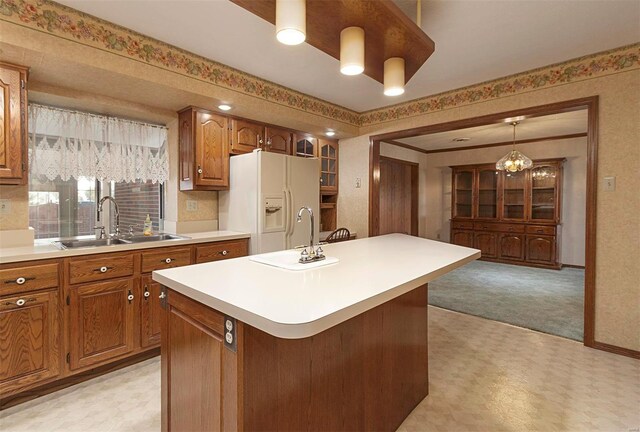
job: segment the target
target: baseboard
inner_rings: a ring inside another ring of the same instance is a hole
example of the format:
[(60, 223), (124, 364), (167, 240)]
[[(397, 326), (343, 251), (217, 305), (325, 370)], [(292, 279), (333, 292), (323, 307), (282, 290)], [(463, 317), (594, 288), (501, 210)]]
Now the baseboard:
[(565, 264), (561, 264), (561, 267), (564, 268), (568, 268), (583, 269), (584, 271), (585, 267), (583, 264), (582, 266), (578, 265)]
[(591, 347), (592, 348), (612, 353), (629, 357), (636, 359), (640, 359), (640, 351), (630, 349), (612, 345), (600, 342), (595, 341)]
[(63, 389), (117, 370), (143, 361), (156, 356), (160, 355), (160, 348), (159, 347), (135, 355), (131, 357), (73, 375), (53, 381), (38, 387), (13, 395), (0, 399), (0, 411), (4, 410), (11, 407)]

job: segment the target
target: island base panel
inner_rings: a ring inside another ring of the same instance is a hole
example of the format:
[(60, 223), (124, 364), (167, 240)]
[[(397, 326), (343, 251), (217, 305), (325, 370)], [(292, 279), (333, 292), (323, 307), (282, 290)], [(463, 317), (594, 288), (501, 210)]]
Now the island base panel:
[(383, 431), (396, 429), (428, 392), (427, 317), (427, 286), (425, 285), (312, 337), (301, 339), (280, 339), (243, 323), (237, 322), (237, 353), (227, 349), (222, 341), (222, 314), (173, 291), (168, 292), (168, 305), (164, 317), (163, 348), (163, 430), (243, 430), (247, 431), (276, 430), (336, 431), (371, 430)]

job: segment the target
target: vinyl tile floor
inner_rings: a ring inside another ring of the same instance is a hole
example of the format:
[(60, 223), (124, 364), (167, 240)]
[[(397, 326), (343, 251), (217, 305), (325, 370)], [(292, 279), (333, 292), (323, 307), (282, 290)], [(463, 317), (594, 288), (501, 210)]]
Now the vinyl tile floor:
[[(482, 432), (497, 431), (638, 431), (640, 427), (640, 361), (588, 348), (577, 342), (431, 306), (429, 323), (430, 395), (423, 400), (400, 426), (399, 431), (478, 431)], [(160, 431), (160, 376), (159, 357), (0, 412), (0, 432), (30, 431), (99, 432), (134, 431)]]

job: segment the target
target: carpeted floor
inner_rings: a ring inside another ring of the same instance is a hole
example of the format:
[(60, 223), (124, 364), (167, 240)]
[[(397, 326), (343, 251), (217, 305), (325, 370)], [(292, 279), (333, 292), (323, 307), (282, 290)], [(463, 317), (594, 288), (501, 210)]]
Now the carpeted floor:
[(565, 268), (559, 271), (481, 261), (475, 261), (434, 281), (429, 284), (429, 301), (431, 305), (482, 317), (580, 341), (583, 341), (583, 317), (584, 269)]

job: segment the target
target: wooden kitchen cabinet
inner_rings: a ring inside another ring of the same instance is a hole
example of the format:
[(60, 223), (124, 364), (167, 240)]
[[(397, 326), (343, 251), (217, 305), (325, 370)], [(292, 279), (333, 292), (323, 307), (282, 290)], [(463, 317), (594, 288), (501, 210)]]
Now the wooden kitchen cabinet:
[(70, 329), (69, 361), (71, 370), (97, 365), (132, 352), (135, 348), (134, 322), (137, 302), (134, 279), (129, 278), (82, 285), (70, 288), (69, 299), (70, 317), (69, 321)]
[(28, 292), (18, 295), (0, 297), (0, 394), (4, 395), (17, 392), (30, 387), (35, 384), (56, 378), (61, 370), (60, 343), (61, 338), (60, 315), (57, 289), (37, 292)]
[(27, 93), (26, 89), (28, 68), (11, 64), (0, 62), (0, 184), (26, 184), (28, 179), (27, 164)]
[(457, 166), (452, 167), (452, 219), (451, 242), (460, 245), (469, 246), (470, 237), (473, 237), (473, 246), (482, 250), (482, 259), (507, 263), (559, 269), (562, 265), (558, 261), (559, 238), (562, 197), (562, 167), (564, 159), (549, 159), (535, 161), (532, 169), (514, 173), (496, 171), (493, 164)]
[(294, 139), (295, 144), (294, 149), (294, 155), (300, 157), (318, 157), (318, 139), (314, 137), (307, 135), (301, 134), (295, 136)]
[(320, 190), (322, 194), (334, 194), (338, 193), (338, 145), (337, 141), (318, 139), (321, 166), (320, 181)]
[(288, 155), (292, 154), (292, 133), (286, 129), (276, 128), (268, 125), (265, 129), (265, 143), (264, 148), (266, 151), (284, 154)]
[(141, 310), (140, 314), (141, 320), (141, 347), (145, 347), (159, 346), (161, 335), (161, 324), (162, 310), (159, 297), (161, 289), (161, 285), (153, 280), (151, 274), (142, 276), (141, 282), (142, 288)]
[(180, 159), (179, 164), (180, 190), (223, 190), (229, 188), (229, 149), (230, 135), (228, 118), (208, 111), (194, 108), (188, 108), (179, 112), (179, 137)]
[(263, 147), (265, 134), (265, 130), (264, 125), (244, 120), (234, 119), (231, 122), (231, 132), (232, 136), (231, 141), (231, 153), (238, 154), (249, 153), (256, 149)]

